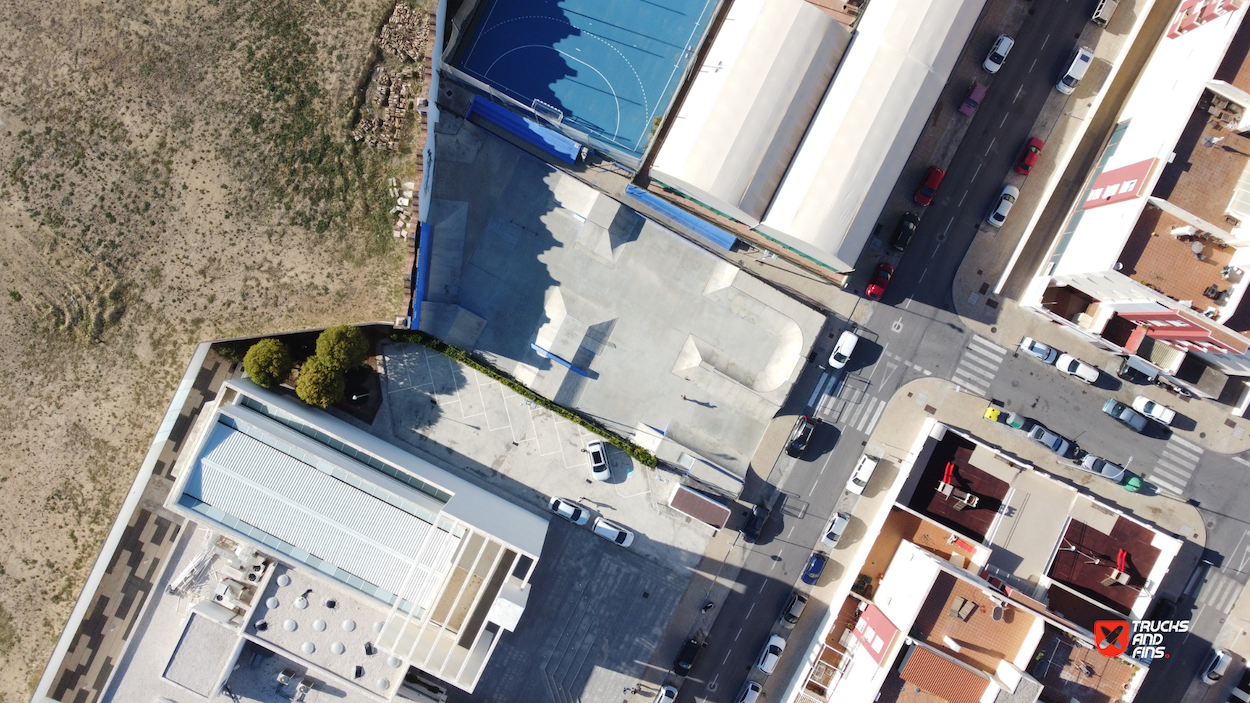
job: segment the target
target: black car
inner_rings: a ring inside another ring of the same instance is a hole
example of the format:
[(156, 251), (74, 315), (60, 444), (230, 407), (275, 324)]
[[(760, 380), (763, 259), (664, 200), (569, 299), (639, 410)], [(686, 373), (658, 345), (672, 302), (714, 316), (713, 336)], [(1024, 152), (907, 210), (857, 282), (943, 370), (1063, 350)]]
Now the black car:
[(769, 507), (761, 503), (753, 508), (752, 512), (746, 524), (742, 529), (742, 533), (748, 542), (754, 542), (760, 535), (764, 526), (770, 515), (771, 511)]
[(905, 213), (902, 217), (891, 241), (891, 246), (895, 251), (903, 252), (910, 243), (916, 231), (919, 224), (919, 218), (915, 215), (911, 213)]
[(702, 650), (702, 645), (697, 638), (691, 637), (684, 643), (673, 664), (673, 671), (679, 676), (684, 676), (688, 675), (698, 654)]
[(812, 436), (816, 425), (806, 416), (800, 416), (797, 420), (787, 441), (785, 450), (787, 454), (792, 457), (797, 457), (801, 456)]

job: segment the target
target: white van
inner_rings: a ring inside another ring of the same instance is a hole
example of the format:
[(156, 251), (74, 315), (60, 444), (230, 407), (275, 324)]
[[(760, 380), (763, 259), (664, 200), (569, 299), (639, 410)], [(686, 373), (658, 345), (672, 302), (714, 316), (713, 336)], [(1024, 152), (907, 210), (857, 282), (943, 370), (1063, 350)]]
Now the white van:
[(851, 475), (847, 484), (847, 490), (858, 495), (862, 495), (880, 460), (879, 458), (865, 454), (861, 458)]
[(829, 361), (830, 366), (834, 369), (841, 369), (847, 364), (857, 344), (859, 338), (853, 331), (847, 330), (842, 332), (831, 354)]
[(1084, 47), (1078, 47), (1074, 52), (1073, 56), (1065, 72), (1055, 86), (1058, 91), (1064, 94), (1071, 95), (1088, 70), (1094, 55), (1091, 49)]
[(1118, 5), (1117, 0), (1100, 0), (1091, 20), (1094, 24), (1101, 27), (1106, 26), (1112, 17)]

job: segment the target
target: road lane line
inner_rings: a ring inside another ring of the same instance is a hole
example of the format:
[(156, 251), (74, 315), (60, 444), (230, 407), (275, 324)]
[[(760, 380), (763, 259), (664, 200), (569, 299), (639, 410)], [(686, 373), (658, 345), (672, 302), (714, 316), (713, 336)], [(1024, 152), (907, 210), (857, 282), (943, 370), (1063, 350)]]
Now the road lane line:
[(1013, 104), (1017, 101), (1022, 92), (1023, 88), (1023, 85), (1021, 85), (1013, 99)]
[(733, 641), (737, 641), (742, 631), (742, 628), (740, 628), (735, 636)]
[[(749, 620), (750, 616), (753, 611), (753, 610), (755, 603), (752, 603), (745, 618), (743, 619)], [(766, 582), (767, 581), (763, 581), (761, 585), (761, 590), (762, 592), (762, 587)]]
[(977, 168), (969, 182), (974, 182), (977, 176), (982, 165), (978, 164)]
[(918, 283), (922, 282), (925, 274), (927, 273), (927, 267), (922, 273), (919, 278), (917, 282)]
[(965, 190), (957, 206), (957, 207), (961, 207), (968, 192), (968, 190)]
[(1045, 46), (1048, 41), (1050, 35), (1048, 34), (1046, 38), (1044, 40), (1039, 50), (1039, 54), (1042, 48), (1043, 50)]
[[(767, 582), (768, 581), (762, 581), (760, 588), (757, 592), (758, 593), (762, 593), (762, 591)], [(754, 603), (751, 607), (753, 608)], [(749, 611), (748, 613), (748, 618), (749, 616)]]
[(1003, 118), (1000, 122), (1000, 129), (1002, 128), (1005, 123), (1005, 121), (1009, 115), (1011, 113), (1007, 112), (1009, 113), (1005, 113)]
[[(732, 650), (728, 650), (725, 658), (722, 662), (722, 667), (726, 663)], [(712, 680), (715, 681), (715, 678)]]
[(1031, 73), (1036, 64), (1037, 61), (1036, 57), (1031, 64), (1028, 72)]
[[(987, 147), (986, 152), (985, 150), (984, 155), (988, 155), (994, 144), (996, 140), (996, 137), (991, 139), (991, 141)], [(1000, 129), (1002, 125), (1000, 122)]]

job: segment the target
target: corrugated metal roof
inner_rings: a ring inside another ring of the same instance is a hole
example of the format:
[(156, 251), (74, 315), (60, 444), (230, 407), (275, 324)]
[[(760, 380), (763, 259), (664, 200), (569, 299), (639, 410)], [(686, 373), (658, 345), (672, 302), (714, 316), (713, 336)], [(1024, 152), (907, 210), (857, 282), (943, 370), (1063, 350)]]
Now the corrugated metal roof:
[(184, 492), (323, 560), (423, 607), (427, 608), (446, 570), (458, 539), (411, 514), (221, 422), (214, 427), (185, 487)]

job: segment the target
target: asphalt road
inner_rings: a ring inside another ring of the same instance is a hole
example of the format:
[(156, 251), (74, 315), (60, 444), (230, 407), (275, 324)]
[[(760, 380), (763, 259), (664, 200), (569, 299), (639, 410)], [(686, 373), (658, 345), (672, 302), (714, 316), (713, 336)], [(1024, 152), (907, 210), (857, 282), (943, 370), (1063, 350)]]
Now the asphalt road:
[[(1006, 182), (1021, 187), (1026, 179), (1013, 171), (1026, 141), (1034, 134), (1028, 133), (1075, 47), (1076, 38), (1087, 23), (1092, 3), (1072, 0), (1065, 2), (1034, 2), (1030, 15), (1015, 38), (1016, 43), (1003, 66), (995, 76), (980, 70), (976, 79), (990, 88), (974, 116), (931, 206), (913, 208), (923, 218), (913, 242), (896, 266), (896, 275), (884, 301), (894, 306), (911, 299), (939, 308), (947, 307), (955, 275), (979, 228), (990, 228), (984, 221)], [(949, 85), (943, 100), (961, 99), (963, 86)], [(860, 263), (860, 270), (872, 269), (873, 264)], [(979, 64), (984, 56), (968, 56)], [(1008, 220), (1028, 214), (1012, 213)], [(995, 33), (992, 28), (984, 28), (985, 35)], [(916, 184), (900, 184), (900, 187), (914, 188)]]

